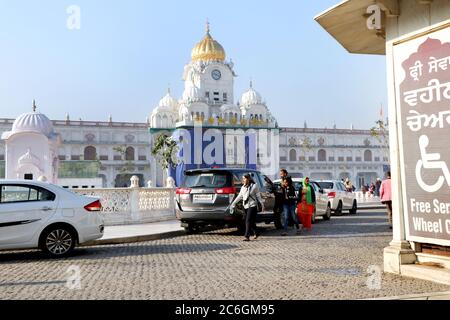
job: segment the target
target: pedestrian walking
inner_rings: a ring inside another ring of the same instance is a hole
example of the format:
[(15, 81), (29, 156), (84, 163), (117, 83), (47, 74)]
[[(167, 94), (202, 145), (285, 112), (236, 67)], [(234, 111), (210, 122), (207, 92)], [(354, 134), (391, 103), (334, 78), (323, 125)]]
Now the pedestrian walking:
[(380, 190), (381, 202), (386, 205), (387, 208), (388, 220), (390, 227), (391, 230), (392, 228), (392, 199), (391, 178), (391, 173), (387, 172), (386, 176), (386, 180), (383, 181), (381, 185)]
[(300, 232), (300, 227), (299, 223), (298, 218), (295, 212), (296, 207), (296, 203), (297, 197), (293, 183), (292, 178), (287, 177), (282, 181), (283, 189), (283, 207), (284, 227), (284, 231), (281, 236), (286, 236), (287, 234), (289, 223), (289, 218), (292, 218), (297, 230), (297, 234), (301, 233)]
[(245, 224), (246, 228), (244, 241), (250, 241), (250, 236), (253, 235), (256, 240), (259, 236), (258, 231), (256, 225), (256, 219), (258, 211), (258, 206), (260, 206), (262, 211), (264, 211), (264, 207), (262, 198), (260, 192), (259, 188), (250, 175), (251, 174), (245, 174), (243, 177), (243, 186), (241, 189), (239, 194), (229, 208), (233, 211), (237, 203), (239, 203), (242, 199), (245, 215)]
[(312, 229), (312, 216), (315, 209), (316, 197), (314, 189), (310, 184), (310, 180), (307, 176), (303, 181), (303, 183), (299, 190), (298, 197), (298, 208), (297, 210), (299, 215), (301, 215), (301, 220), (304, 228), (308, 230)]

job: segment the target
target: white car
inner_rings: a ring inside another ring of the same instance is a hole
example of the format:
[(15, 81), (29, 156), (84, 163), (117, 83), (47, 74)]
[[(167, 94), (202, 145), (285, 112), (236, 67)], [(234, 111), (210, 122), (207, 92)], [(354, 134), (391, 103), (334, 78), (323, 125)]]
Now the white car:
[(350, 214), (357, 214), (357, 202), (355, 193), (347, 191), (347, 190), (343, 182), (336, 180), (323, 180), (321, 181), (316, 181), (328, 196), (330, 200), (332, 211), (337, 215), (342, 215), (344, 210), (348, 210)]
[(78, 195), (60, 187), (48, 183), (32, 181), (26, 181), (0, 180), (0, 250), (27, 249), (39, 248), (50, 255), (56, 257), (64, 256), (70, 253), (77, 245), (103, 237), (104, 224), (98, 212), (102, 209), (100, 199)]

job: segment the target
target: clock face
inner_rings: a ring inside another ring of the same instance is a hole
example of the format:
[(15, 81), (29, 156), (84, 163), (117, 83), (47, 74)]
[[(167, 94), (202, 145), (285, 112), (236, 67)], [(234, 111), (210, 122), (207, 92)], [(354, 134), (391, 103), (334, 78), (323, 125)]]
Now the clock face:
[(221, 72), (218, 70), (216, 69), (212, 71), (212, 77), (214, 80), (218, 80), (221, 79)]

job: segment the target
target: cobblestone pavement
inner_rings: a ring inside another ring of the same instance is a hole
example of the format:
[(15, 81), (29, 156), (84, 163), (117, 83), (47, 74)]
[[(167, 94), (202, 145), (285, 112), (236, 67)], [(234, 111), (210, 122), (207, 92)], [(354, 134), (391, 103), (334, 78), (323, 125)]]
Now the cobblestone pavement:
[[(78, 249), (72, 257), (61, 260), (47, 260), (37, 251), (0, 253), (0, 299), (253, 299), (352, 299), (397, 296), (408, 294), (449, 291), (448, 286), (391, 275), (382, 274), (381, 290), (370, 290), (366, 284), (369, 277), (368, 268), (382, 268), (382, 252), (391, 239), (384, 213), (375, 211), (363, 211), (354, 216), (333, 217), (329, 222), (319, 220), (312, 231), (298, 236), (292, 231), (288, 237), (281, 237), (279, 232), (271, 226), (262, 225), (264, 232), (260, 239), (247, 243), (231, 229), (148, 242), (109, 246), (102, 246)], [(81, 289), (69, 289), (66, 284), (77, 285), (72, 281), (66, 282), (73, 273), (67, 271), (70, 266), (78, 266), (81, 274)]]

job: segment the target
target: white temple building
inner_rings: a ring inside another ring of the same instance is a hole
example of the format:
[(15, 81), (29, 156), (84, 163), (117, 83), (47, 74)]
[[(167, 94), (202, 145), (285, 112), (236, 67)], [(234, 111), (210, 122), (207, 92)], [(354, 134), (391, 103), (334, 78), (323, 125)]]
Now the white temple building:
[(21, 179), (34, 180), (38, 179), (56, 184), (58, 181), (58, 170), (59, 166), (58, 153), (58, 149), (61, 144), (61, 140), (59, 135), (55, 133), (52, 123), (45, 115), (37, 111), (35, 103), (33, 102), (33, 111), (19, 116), (14, 122), (11, 131), (2, 133), (2, 138), (5, 142), (6, 156), (6, 169), (5, 175), (7, 179)]

